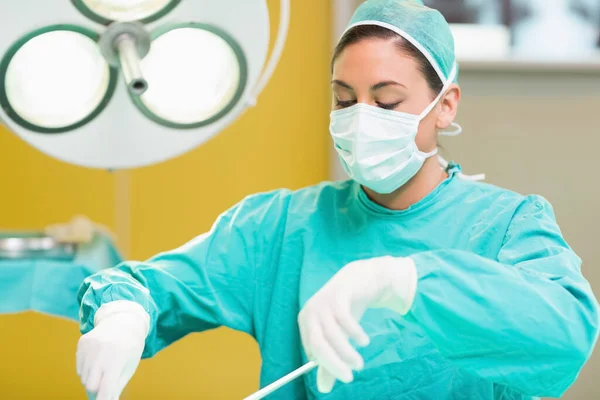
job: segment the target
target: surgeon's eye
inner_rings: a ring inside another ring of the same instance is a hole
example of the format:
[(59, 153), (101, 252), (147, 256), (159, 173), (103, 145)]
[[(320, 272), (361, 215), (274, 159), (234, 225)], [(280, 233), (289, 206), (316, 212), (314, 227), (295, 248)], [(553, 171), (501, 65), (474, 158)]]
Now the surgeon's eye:
[(338, 99), (336, 99), (336, 108), (346, 108), (356, 104), (356, 100), (344, 101), (342, 101)]
[(377, 106), (383, 109), (390, 110), (392, 110), (399, 106), (401, 103), (402, 102), (398, 102), (391, 104), (389, 104), (377, 102)]

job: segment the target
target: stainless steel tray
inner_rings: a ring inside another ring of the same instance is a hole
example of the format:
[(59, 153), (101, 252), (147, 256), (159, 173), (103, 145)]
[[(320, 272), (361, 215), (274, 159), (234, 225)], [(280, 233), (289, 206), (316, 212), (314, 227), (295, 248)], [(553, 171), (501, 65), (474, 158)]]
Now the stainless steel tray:
[(0, 259), (47, 259), (70, 260), (74, 257), (76, 250), (76, 244), (70, 243), (60, 243), (51, 237), (39, 232), (0, 232)]

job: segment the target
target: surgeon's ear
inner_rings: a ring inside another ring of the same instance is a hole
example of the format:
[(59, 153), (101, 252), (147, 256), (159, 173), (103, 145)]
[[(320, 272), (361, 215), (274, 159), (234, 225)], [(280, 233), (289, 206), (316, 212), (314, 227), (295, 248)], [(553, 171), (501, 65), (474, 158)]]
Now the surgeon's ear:
[(459, 86), (455, 84), (452, 84), (440, 101), (440, 110), (436, 124), (436, 128), (441, 130), (446, 129), (454, 122), (456, 116), (461, 95), (461, 91)]

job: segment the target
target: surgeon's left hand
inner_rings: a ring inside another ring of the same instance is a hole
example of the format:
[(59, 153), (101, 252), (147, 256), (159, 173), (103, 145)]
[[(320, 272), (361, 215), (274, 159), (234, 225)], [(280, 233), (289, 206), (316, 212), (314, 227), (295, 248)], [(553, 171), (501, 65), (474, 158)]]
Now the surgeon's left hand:
[(348, 339), (354, 340), (359, 346), (368, 346), (369, 338), (359, 323), (366, 310), (370, 308), (388, 308), (404, 316), (410, 310), (415, 295), (417, 283), (417, 270), (411, 258), (396, 258), (387, 256), (372, 259), (356, 261), (348, 264), (339, 271), (307, 302), (301, 311), (298, 319), (303, 346), (308, 357), (319, 365), (317, 376), (318, 391), (328, 393), (332, 390), (336, 379), (349, 384), (353, 379), (353, 370), (361, 370), (365, 363)]

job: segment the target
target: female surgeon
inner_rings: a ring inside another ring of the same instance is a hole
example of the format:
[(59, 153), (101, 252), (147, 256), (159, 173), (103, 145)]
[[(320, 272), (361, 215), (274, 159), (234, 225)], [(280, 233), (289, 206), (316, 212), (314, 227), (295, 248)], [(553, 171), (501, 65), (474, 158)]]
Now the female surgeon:
[(259, 344), (262, 357), (261, 383), (262, 387), (314, 359), (320, 368), (274, 393), (269, 399), (477, 399), (530, 399), (540, 396), (559, 397), (570, 387), (593, 350), (599, 331), (598, 302), (580, 271), (581, 262), (562, 237), (549, 202), (538, 196), (523, 196), (504, 189), (466, 179), (456, 163), (441, 169), (437, 153), (438, 134), (456, 132), (454, 121), (460, 99), (453, 39), (443, 15), (424, 6), (420, 0), (368, 0), (358, 8), (333, 57), (333, 106), (330, 128), (337, 152), (352, 181), (326, 183), (296, 191), (282, 190), (250, 196), (219, 217), (210, 231), (175, 250), (158, 255), (145, 262), (127, 262), (86, 279), (79, 293), (82, 336), (77, 350), (77, 369), (85, 387), (100, 400), (117, 399), (143, 357), (149, 357), (187, 334), (225, 326), (251, 334)]

